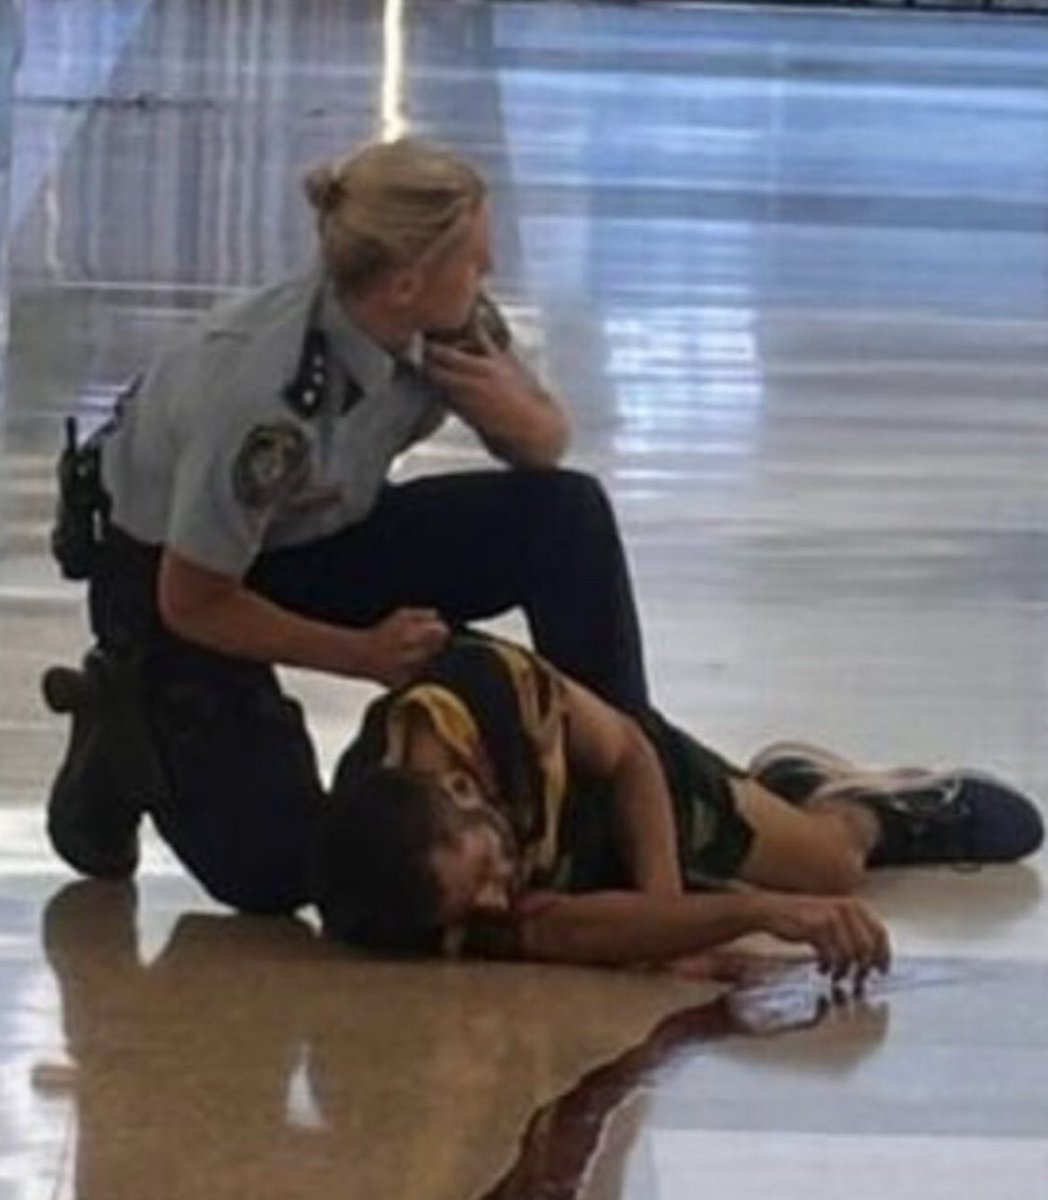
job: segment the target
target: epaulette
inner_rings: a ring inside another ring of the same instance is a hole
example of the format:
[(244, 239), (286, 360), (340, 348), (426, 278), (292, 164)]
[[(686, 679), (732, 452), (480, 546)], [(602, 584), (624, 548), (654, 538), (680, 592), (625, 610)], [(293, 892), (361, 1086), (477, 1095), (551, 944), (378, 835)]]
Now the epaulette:
[(311, 328), (305, 335), (295, 376), (282, 389), (282, 398), (296, 414), (305, 419), (311, 419), (319, 412), (326, 395), (328, 375), (326, 337), (321, 330)]
[[(282, 389), (283, 399), (296, 414), (304, 419), (311, 419), (317, 415), (324, 403), (328, 388), (329, 371), (326, 335), (321, 329), (312, 328), (305, 336), (299, 361), (294, 377)], [(346, 379), (340, 413), (344, 414), (364, 397), (364, 391), (354, 379)]]

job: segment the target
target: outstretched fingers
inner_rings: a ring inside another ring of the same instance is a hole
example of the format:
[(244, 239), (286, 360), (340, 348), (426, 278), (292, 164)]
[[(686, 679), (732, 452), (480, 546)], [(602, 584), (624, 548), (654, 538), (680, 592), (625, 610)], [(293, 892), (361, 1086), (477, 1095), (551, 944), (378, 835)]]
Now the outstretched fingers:
[(846, 897), (818, 897), (769, 894), (767, 898), (768, 912), (765, 929), (784, 940), (808, 944), (814, 952), (820, 970), (837, 983), (850, 976), (860, 987), (872, 971), (888, 971), (890, 964), (890, 942), (886, 927), (873, 911), (859, 901)]

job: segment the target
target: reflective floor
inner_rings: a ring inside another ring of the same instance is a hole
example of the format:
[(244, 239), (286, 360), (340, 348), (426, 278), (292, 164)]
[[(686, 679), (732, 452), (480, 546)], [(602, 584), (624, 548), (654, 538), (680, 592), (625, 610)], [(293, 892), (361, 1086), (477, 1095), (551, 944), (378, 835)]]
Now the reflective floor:
[[(117, 387), (180, 325), (220, 297), (299, 265), (309, 253), (308, 220), (295, 183), (304, 165), (365, 138), (409, 130), (453, 143), (482, 163), (496, 194), (497, 292), (525, 350), (570, 406), (576, 429), (573, 462), (599, 473), (616, 499), (635, 569), (655, 690), (664, 709), (734, 756), (782, 734), (820, 740), (863, 761), (985, 765), (1048, 800), (1048, 23), (1040, 20), (429, 0), (23, 0), (11, 144), (5, 144), (13, 4), (0, 0), (0, 238), (10, 262), (0, 295), (10, 311), (0, 442), (0, 1200), (298, 1196), (457, 1200), (500, 1195), (677, 1200), (704, 1178), (716, 1195), (935, 1197), (1048, 1197), (1045, 993), (1048, 947), (1045, 855), (1019, 868), (881, 874), (868, 895), (891, 922), (901, 964), (866, 1004), (814, 1021), (820, 992), (805, 970), (755, 994), (756, 1026), (693, 1012), (716, 991), (707, 983), (647, 974), (365, 962), (318, 945), (308, 928), (223, 915), (153, 841), (137, 890), (75, 885), (46, 849), (40, 811), (64, 732), (36, 699), (40, 669), (84, 644), (81, 590), (57, 580), (45, 550), (61, 415), (101, 416)], [(366, 687), (290, 674), (329, 763), (370, 694)], [(411, 473), (482, 462), (468, 435), (452, 428), (403, 465)], [(577, 1111), (586, 1073), (605, 1107), (581, 1160), (552, 1137)]]

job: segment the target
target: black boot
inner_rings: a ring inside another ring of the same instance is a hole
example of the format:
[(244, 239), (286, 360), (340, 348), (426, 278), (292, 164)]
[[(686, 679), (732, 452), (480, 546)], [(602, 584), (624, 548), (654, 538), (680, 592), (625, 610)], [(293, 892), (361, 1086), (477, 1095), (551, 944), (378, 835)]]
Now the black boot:
[(82, 670), (53, 666), (41, 680), (44, 699), (51, 711), (71, 715), (71, 731), (67, 752), (49, 794), (47, 832), (57, 854), (82, 875), (121, 880), (133, 876), (139, 861), (138, 830), (144, 807), (159, 785), (159, 774), (149, 741), (146, 722), (138, 692), (137, 668), (132, 664), (95, 648), (85, 658)]

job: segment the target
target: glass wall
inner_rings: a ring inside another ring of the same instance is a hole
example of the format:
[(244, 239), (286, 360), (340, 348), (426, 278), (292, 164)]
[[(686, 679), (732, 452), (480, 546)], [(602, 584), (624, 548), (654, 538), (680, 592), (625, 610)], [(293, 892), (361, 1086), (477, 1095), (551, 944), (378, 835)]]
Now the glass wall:
[(3, 396), (4, 363), (6, 359), (9, 299), (8, 272), (8, 252), (13, 130), (13, 85), (19, 40), (18, 33), (18, 0), (0, 0), (0, 402)]

